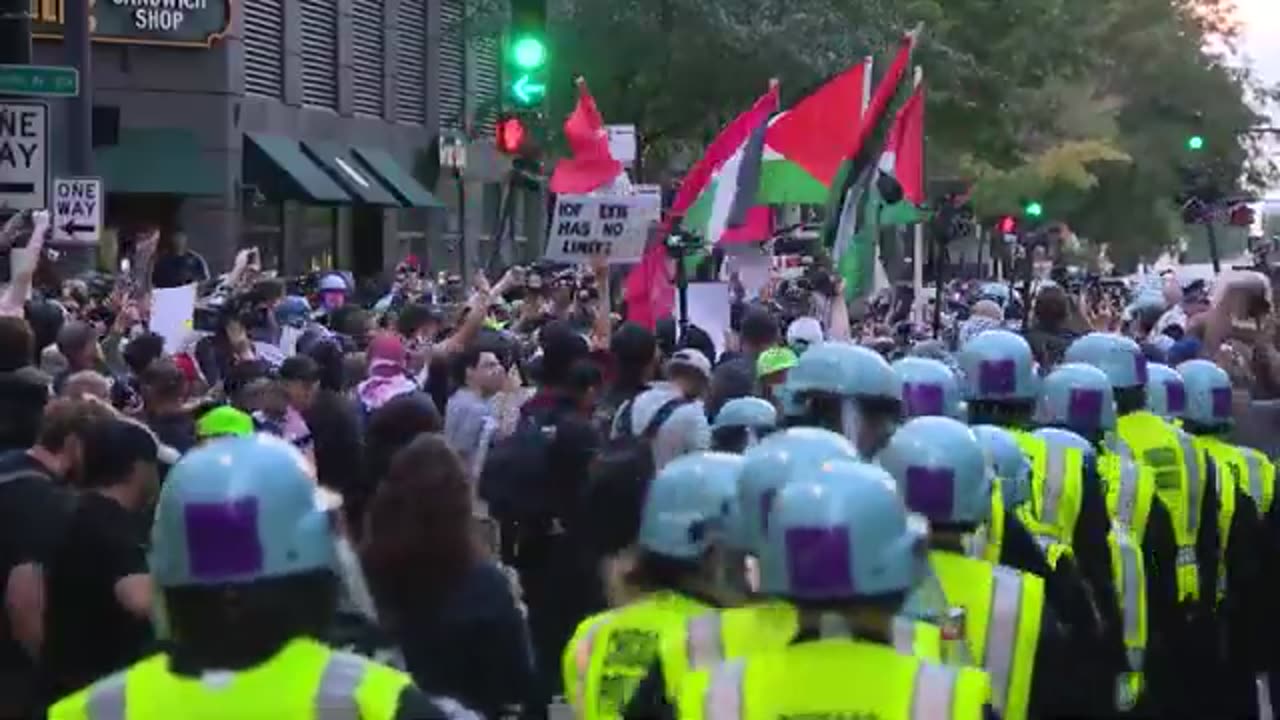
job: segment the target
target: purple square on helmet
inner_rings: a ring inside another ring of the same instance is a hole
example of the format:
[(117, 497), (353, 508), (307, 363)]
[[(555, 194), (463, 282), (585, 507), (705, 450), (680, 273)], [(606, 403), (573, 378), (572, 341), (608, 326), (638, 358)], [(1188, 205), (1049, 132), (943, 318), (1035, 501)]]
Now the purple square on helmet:
[(912, 511), (917, 512), (929, 518), (948, 518), (954, 511), (955, 502), (954, 491), (954, 471), (948, 468), (933, 468), (917, 466), (909, 466), (906, 471), (905, 503)]
[(1073, 388), (1070, 392), (1067, 412), (1069, 425), (1073, 427), (1095, 429), (1101, 424), (1104, 398), (1102, 392), (1098, 390), (1085, 388)]
[(1137, 381), (1137, 384), (1145, 384), (1148, 379), (1148, 362), (1146, 357), (1140, 353), (1134, 354), (1134, 369)]
[(1212, 410), (1214, 418), (1223, 420), (1228, 419), (1232, 416), (1232, 392), (1230, 388), (1213, 388), (1211, 397), (1212, 401)]
[(1165, 381), (1165, 387), (1167, 411), (1172, 414), (1179, 415), (1185, 411), (1186, 403), (1186, 394), (1185, 387), (1182, 382), (1176, 381)]
[(1016, 363), (1012, 358), (1003, 360), (994, 360), (982, 361), (979, 366), (978, 388), (980, 393), (984, 395), (1011, 395), (1017, 391), (1017, 368)]
[(191, 575), (204, 580), (215, 580), (240, 576), (261, 571), (264, 558), (258, 528), (258, 499), (250, 497), (227, 503), (193, 503), (184, 508), (188, 558)]
[(785, 550), (791, 590), (797, 597), (820, 598), (831, 598), (851, 595), (855, 589), (852, 574), (848, 530), (844, 528), (817, 528), (795, 527), (787, 530), (785, 534)]
[(908, 383), (904, 386), (903, 399), (907, 415), (911, 417), (944, 415), (944, 389), (936, 383)]

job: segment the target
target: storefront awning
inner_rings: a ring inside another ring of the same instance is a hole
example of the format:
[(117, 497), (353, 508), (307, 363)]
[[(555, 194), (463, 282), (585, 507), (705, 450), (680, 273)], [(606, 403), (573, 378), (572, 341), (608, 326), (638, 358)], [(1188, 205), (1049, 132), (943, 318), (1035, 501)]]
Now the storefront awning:
[(207, 162), (194, 132), (179, 128), (121, 128), (116, 145), (95, 148), (94, 154), (95, 170), (102, 177), (107, 192), (112, 193), (185, 195), (190, 196), (215, 196), (223, 194), (224, 190), (212, 165)]
[(400, 202), (385, 188), (378, 178), (371, 173), (353, 156), (350, 148), (333, 143), (304, 141), (302, 145), (307, 155), (328, 171), (331, 177), (353, 197), (367, 204), (386, 206), (400, 206)]
[(347, 204), (353, 202), (353, 198), (331, 179), (327, 173), (304, 153), (298, 141), (292, 138), (254, 133), (247, 133), (243, 163), (246, 183), (257, 186), (273, 199), (292, 199), (321, 204)]
[(405, 207), (441, 208), (445, 206), (410, 174), (385, 150), (360, 146), (356, 146), (352, 148), (354, 154), (365, 166), (370, 171), (381, 179)]

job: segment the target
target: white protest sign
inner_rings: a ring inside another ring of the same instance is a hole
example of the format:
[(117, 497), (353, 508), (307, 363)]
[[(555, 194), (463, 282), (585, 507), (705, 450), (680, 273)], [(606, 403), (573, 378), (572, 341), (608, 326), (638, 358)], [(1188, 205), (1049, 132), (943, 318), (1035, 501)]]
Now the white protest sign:
[(173, 288), (157, 288), (152, 291), (151, 313), (149, 325), (149, 330), (163, 337), (166, 352), (173, 353), (178, 352), (192, 332), (197, 291), (197, 285), (195, 283)]
[(638, 261), (642, 256), (651, 224), (657, 218), (659, 199), (650, 195), (591, 196), (578, 195), (559, 195), (557, 199), (549, 229), (546, 258), (555, 261), (573, 263), (588, 262), (593, 256), (600, 255), (607, 257), (610, 264)]
[(104, 197), (102, 180), (98, 178), (79, 177), (75, 178), (55, 178), (53, 182), (53, 196), (52, 221), (53, 239), (57, 241), (81, 243), (96, 243), (100, 238), (103, 221), (103, 207)]
[(39, 102), (6, 101), (0, 103), (0, 210), (35, 210), (48, 207), (48, 150), (49, 118), (47, 105)]
[(634, 163), (637, 151), (636, 132), (635, 125), (628, 124), (624, 125), (607, 125), (605, 129), (607, 135), (609, 151), (613, 158), (624, 165), (629, 167)]

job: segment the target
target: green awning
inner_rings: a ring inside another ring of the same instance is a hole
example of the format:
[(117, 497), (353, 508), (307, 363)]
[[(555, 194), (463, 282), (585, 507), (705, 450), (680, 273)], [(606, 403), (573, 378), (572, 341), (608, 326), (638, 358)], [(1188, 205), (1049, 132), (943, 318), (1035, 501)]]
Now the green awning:
[(310, 158), (327, 170), (330, 176), (354, 198), (368, 204), (387, 206), (399, 206), (400, 202), (387, 190), (379, 180), (370, 173), (353, 157), (350, 148), (333, 143), (304, 141), (303, 148)]
[(185, 195), (192, 196), (218, 196), (224, 193), (216, 168), (205, 158), (195, 133), (179, 128), (121, 128), (116, 145), (97, 147), (94, 152), (95, 172), (102, 177), (107, 192), (112, 193)]
[(360, 146), (351, 148), (356, 157), (361, 160), (370, 171), (383, 181), (405, 207), (441, 208), (445, 206), (410, 174), (385, 150)]
[(245, 183), (256, 186), (272, 199), (293, 199), (322, 204), (347, 204), (353, 202), (353, 198), (331, 179), (329, 175), (306, 155), (296, 139), (285, 137), (253, 133), (246, 133), (247, 140), (242, 157)]

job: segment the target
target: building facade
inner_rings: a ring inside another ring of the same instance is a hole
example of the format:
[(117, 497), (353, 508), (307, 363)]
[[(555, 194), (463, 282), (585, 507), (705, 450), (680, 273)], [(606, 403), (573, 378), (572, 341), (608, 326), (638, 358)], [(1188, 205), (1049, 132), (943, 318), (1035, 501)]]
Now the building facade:
[[(97, 0), (93, 5), (92, 85), (94, 110), (94, 174), (102, 176), (107, 192), (108, 247), (125, 241), (141, 228), (155, 224), (167, 234), (180, 233), (217, 268), (228, 268), (238, 248), (257, 246), (267, 266), (289, 274), (330, 267), (349, 269), (361, 276), (376, 276), (412, 252), (435, 269), (462, 270), (488, 255), (484, 240), (496, 218), (492, 196), (506, 169), (486, 139), (498, 86), (497, 41), (468, 31), (465, 0)], [(36, 64), (68, 64), (60, 40), (64, 0), (33, 0)], [(457, 127), (474, 138), (461, 179), (439, 169), (437, 144), (440, 130)], [(61, 113), (53, 102), (54, 138), (58, 137)], [(66, 166), (55, 144), (53, 167)], [(459, 213), (459, 194), (465, 194), (468, 213)], [(539, 203), (529, 201), (519, 224)], [(459, 217), (466, 215), (468, 232), (463, 233)]]

